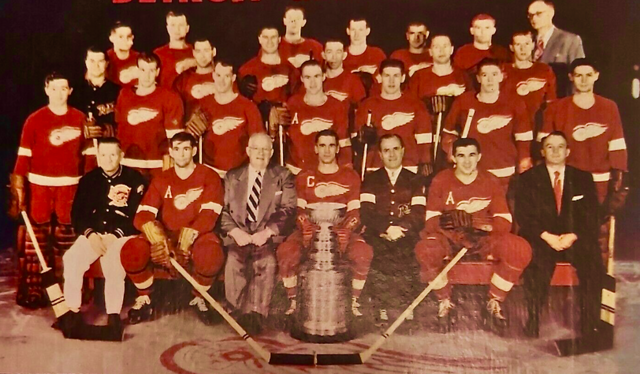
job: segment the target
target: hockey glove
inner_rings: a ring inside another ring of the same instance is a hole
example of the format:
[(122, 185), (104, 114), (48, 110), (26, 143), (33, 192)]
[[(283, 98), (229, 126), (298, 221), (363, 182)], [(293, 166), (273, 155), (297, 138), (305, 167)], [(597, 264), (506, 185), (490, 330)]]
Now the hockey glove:
[(183, 227), (180, 231), (177, 247), (175, 253), (177, 262), (184, 267), (186, 267), (189, 261), (191, 254), (191, 248), (193, 244), (199, 235), (199, 231), (187, 227)]
[(240, 80), (238, 86), (240, 93), (244, 96), (251, 100), (257, 91), (258, 87), (257, 77), (253, 75), (247, 75)]
[(206, 113), (198, 106), (193, 112), (186, 124), (186, 131), (192, 135), (197, 138), (203, 135), (206, 130), (207, 130), (209, 122)]
[(473, 219), (472, 215), (462, 210), (451, 210), (443, 213), (440, 217), (440, 227), (446, 230), (451, 230), (459, 228), (473, 228)]
[(301, 230), (303, 242), (303, 246), (306, 248), (310, 246), (312, 242), (315, 233), (318, 227), (309, 220), (306, 214), (298, 214), (297, 221), (300, 230)]
[(25, 177), (20, 175), (14, 174), (10, 174), (10, 198), (8, 210), (8, 215), (13, 219), (18, 219), (22, 211), (26, 211), (26, 202)]
[(146, 223), (142, 227), (142, 231), (146, 238), (151, 243), (151, 249), (150, 254), (152, 262), (157, 265), (163, 266), (167, 268), (172, 268), (169, 260), (171, 251), (170, 250), (168, 238), (161, 223), (158, 221), (151, 221)]

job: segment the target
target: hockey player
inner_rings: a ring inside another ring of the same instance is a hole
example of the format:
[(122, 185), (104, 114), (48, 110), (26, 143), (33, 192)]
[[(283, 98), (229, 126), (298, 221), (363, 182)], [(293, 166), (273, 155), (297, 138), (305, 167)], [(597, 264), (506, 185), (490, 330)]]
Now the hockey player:
[[(83, 125), (85, 117), (83, 113), (67, 104), (68, 98), (72, 91), (66, 77), (58, 73), (52, 73), (47, 76), (44, 82), (44, 89), (48, 99), (48, 105), (39, 109), (28, 117), (23, 127), (16, 164), (10, 179), (11, 200), (9, 207), (9, 216), (17, 219), (22, 211), (27, 211), (34, 228), (38, 243), (48, 263), (61, 276), (62, 255), (75, 239), (75, 234), (71, 225), (71, 206), (83, 168)], [(17, 303), (28, 308), (36, 308), (46, 305), (47, 301), (41, 286), (39, 262), (31, 239), (28, 235), (23, 250), (19, 254), (19, 265), (20, 275), (17, 296)], [(23, 243), (19, 230), (18, 245)], [(55, 220), (51, 217), (55, 214)]]
[(103, 138), (98, 141), (98, 163), (100, 167), (93, 170), (81, 178), (72, 208), (72, 219), (75, 231), (81, 234), (75, 242), (63, 256), (64, 268), (64, 298), (76, 321), (81, 318), (79, 313), (82, 301), (81, 293), (84, 274), (95, 261), (99, 259), (105, 279), (104, 294), (109, 326), (122, 332), (120, 316), (124, 295), (126, 274), (120, 260), (121, 247), (138, 232), (133, 225), (133, 218), (144, 193), (145, 181), (141, 174), (134, 170), (120, 164), (123, 155), (118, 140), (114, 138)]
[[(190, 269), (193, 276), (202, 288), (209, 289), (214, 277), (223, 266), (224, 256), (219, 239), (213, 231), (215, 224), (222, 209), (223, 199), (223, 190), (221, 181), (217, 174), (203, 165), (195, 164), (193, 158), (197, 152), (196, 141), (192, 135), (184, 132), (175, 135), (171, 139), (170, 153), (175, 162), (175, 166), (153, 179), (139, 207), (133, 225), (144, 234), (128, 241), (122, 249), (121, 253), (122, 265), (138, 290), (138, 296), (134, 305), (128, 314), (129, 323), (133, 324), (153, 319), (156, 306), (153, 302), (152, 293), (154, 279), (153, 267), (173, 268), (169, 260), (172, 255), (186, 270)], [(211, 323), (213, 315), (201, 297), (197, 296), (190, 302), (203, 322)]]
[(451, 145), (456, 137), (464, 137), (465, 127), (468, 131), (468, 136), (476, 139), (484, 150), (480, 168), (487, 170), (498, 178), (506, 193), (510, 179), (516, 172), (521, 173), (532, 167), (532, 160), (530, 154), (530, 144), (533, 138), (531, 126), (524, 102), (519, 98), (500, 91), (500, 84), (504, 78), (499, 63), (495, 60), (486, 59), (478, 65), (477, 79), (480, 85), (480, 90), (477, 94), (473, 92), (466, 92), (455, 100), (450, 111), (445, 120), (443, 132), (443, 148), (452, 158)]
[[(624, 191), (623, 182), (623, 176), (627, 171), (627, 150), (619, 112), (616, 104), (612, 101), (594, 93), (594, 86), (599, 77), (599, 73), (592, 62), (586, 59), (576, 59), (571, 65), (571, 73), (569, 77), (576, 91), (573, 95), (551, 103), (545, 112), (542, 130), (538, 134), (538, 142), (554, 130), (561, 131), (567, 135), (569, 148), (572, 150), (567, 159), (567, 164), (582, 170), (591, 172), (597, 189), (599, 201), (602, 205), (609, 193), (608, 202), (615, 202), (614, 195)], [(606, 210), (614, 210), (613, 205)]]
[(373, 254), (372, 248), (354, 231), (360, 224), (360, 177), (350, 168), (340, 166), (337, 161), (337, 156), (340, 149), (338, 136), (333, 130), (327, 129), (317, 133), (315, 137), (315, 151), (318, 156), (319, 163), (316, 169), (304, 171), (296, 177), (296, 188), (298, 196), (298, 213), (297, 220), (298, 228), (278, 248), (276, 253), (280, 274), (290, 302), (290, 307), (284, 314), (289, 315), (294, 313), (297, 307), (296, 297), (297, 291), (298, 268), (303, 251), (307, 251), (318, 227), (310, 222), (309, 218), (305, 211), (307, 205), (317, 203), (341, 203), (345, 205), (347, 212), (342, 222), (334, 228), (338, 240), (339, 252), (348, 258), (351, 265), (353, 277), (352, 282), (352, 298), (351, 309), (354, 316), (361, 316), (358, 299), (366, 280)]
[(496, 31), (496, 20), (491, 16), (487, 14), (479, 14), (474, 17), (471, 22), (470, 32), (473, 37), (473, 43), (464, 45), (460, 47), (454, 56), (453, 63), (455, 67), (467, 71), (471, 76), (475, 74), (477, 65), (485, 58), (489, 58), (504, 62), (509, 61), (510, 57), (506, 48), (492, 43), (492, 37)]
[(157, 48), (153, 51), (160, 59), (162, 68), (160, 72), (159, 85), (166, 88), (171, 89), (177, 76), (188, 69), (197, 65), (192, 50), (192, 45), (186, 42), (186, 37), (189, 31), (189, 25), (185, 14), (171, 11), (166, 15), (166, 27), (170, 39), (168, 44)]
[(185, 118), (190, 118), (195, 108), (199, 106), (200, 101), (205, 97), (215, 93), (215, 86), (213, 82), (213, 73), (214, 67), (213, 60), (216, 54), (216, 49), (207, 38), (201, 38), (194, 41), (193, 56), (196, 62), (195, 68), (191, 68), (181, 73), (175, 80), (173, 84), (173, 90), (179, 94), (184, 104)]
[[(374, 254), (369, 277), (370, 294), (374, 300), (374, 305), (379, 313), (378, 320), (382, 325), (388, 321), (387, 309), (410, 302), (416, 295), (416, 288), (418, 269), (413, 250), (418, 240), (418, 234), (424, 225), (426, 199), (422, 180), (414, 173), (402, 167), (402, 163), (405, 149), (401, 138), (395, 134), (386, 134), (380, 138), (378, 148), (384, 167), (366, 176), (362, 185), (360, 197), (362, 222), (366, 229), (363, 236), (367, 243), (373, 247)], [(409, 319), (414, 319), (411, 314)]]
[(371, 31), (367, 21), (363, 18), (354, 18), (349, 21), (349, 26), (346, 30), (347, 34), (350, 38), (350, 43), (347, 56), (344, 62), (344, 69), (349, 72), (356, 73), (360, 76), (368, 94), (374, 82), (374, 77), (381, 62), (386, 59), (386, 55), (382, 49), (367, 44), (367, 38)]
[(293, 174), (297, 175), (303, 170), (313, 170), (317, 168), (318, 158), (313, 149), (316, 134), (323, 130), (331, 129), (337, 133), (339, 138), (339, 145), (342, 150), (339, 160), (340, 166), (352, 165), (351, 143), (348, 128), (348, 117), (347, 108), (345, 104), (326, 94), (323, 89), (323, 82), (325, 75), (321, 66), (316, 60), (304, 62), (301, 68), (301, 78), (305, 88), (305, 94), (293, 96), (286, 104), (292, 119), (291, 124), (287, 129), (288, 137), (290, 139), (288, 156), (286, 165)]
[(321, 55), (325, 61), (326, 70), (325, 75), (326, 77), (323, 84), (324, 90), (326, 94), (340, 101), (345, 101), (349, 103), (351, 107), (357, 107), (361, 100), (365, 98), (366, 93), (361, 81), (356, 75), (348, 71), (345, 71), (343, 63), (347, 55), (343, 41), (335, 40), (328, 40), (325, 44), (324, 50)]
[[(444, 268), (444, 258), (464, 247), (486, 259), (489, 255), (496, 261), (489, 289), (489, 300), (483, 314), (487, 323), (499, 333), (507, 322), (502, 310), (502, 304), (511, 289), (531, 260), (531, 248), (526, 240), (510, 233), (512, 221), (504, 194), (496, 178), (488, 172), (477, 169), (478, 163), (482, 157), (480, 144), (474, 138), (462, 138), (454, 142), (453, 149), (455, 168), (441, 171), (433, 180), (428, 193), (425, 229), (420, 234), (421, 239), (415, 247), (416, 256), (421, 268), (420, 275), (422, 282), (433, 282), (436, 276)], [(446, 278), (433, 285), (439, 303), (438, 318), (445, 328), (449, 322), (450, 313), (454, 306), (451, 300), (451, 288)]]
[(302, 37), (301, 33), (302, 29), (306, 24), (305, 14), (303, 9), (299, 7), (287, 7), (284, 14), (283, 22), (286, 28), (285, 34), (278, 47), (281, 58), (285, 59), (295, 67), (299, 69), (303, 62), (310, 60), (312, 58), (322, 63), (323, 62), (321, 54), (323, 50), (322, 45), (316, 40)]
[(157, 86), (156, 79), (160, 71), (158, 58), (154, 55), (141, 54), (138, 58), (138, 66), (140, 73), (137, 86), (133, 88), (126, 88), (121, 91), (116, 104), (116, 121), (118, 125), (118, 138), (121, 142), (122, 150), (126, 153), (121, 164), (135, 168), (148, 178), (156, 175), (170, 167), (170, 159), (166, 153), (168, 148), (168, 139), (182, 130), (183, 107), (179, 96), (174, 92), (166, 88)]
[(127, 23), (117, 22), (111, 29), (109, 39), (114, 46), (106, 52), (109, 63), (107, 75), (109, 80), (121, 86), (132, 86), (136, 84), (138, 75), (137, 62), (138, 52), (132, 49), (134, 37), (131, 27)]
[(426, 41), (429, 35), (429, 31), (424, 23), (415, 22), (408, 25), (405, 36), (409, 44), (409, 48), (394, 51), (390, 56), (390, 58), (399, 60), (403, 62), (409, 78), (410, 78), (419, 70), (429, 67), (432, 63), (432, 58), (428, 51)]
[(284, 104), (294, 92), (299, 80), (299, 74), (296, 68), (280, 56), (278, 49), (281, 40), (278, 30), (274, 27), (265, 27), (261, 29), (258, 39), (261, 47), (259, 54), (239, 68), (239, 89), (244, 96), (254, 101), (259, 107), (264, 121), (268, 120), (271, 107)]
[[(431, 174), (431, 144), (432, 140), (431, 125), (429, 115), (422, 102), (410, 95), (402, 93), (400, 87), (405, 78), (404, 64), (397, 60), (390, 59), (382, 62), (380, 68), (382, 80), (382, 91), (380, 96), (368, 98), (359, 106), (356, 117), (356, 132), (365, 133), (364, 138), (372, 144), (371, 138), (375, 138), (375, 134), (369, 135), (365, 134), (374, 131), (379, 136), (391, 133), (395, 133), (402, 138), (406, 151), (402, 166), (415, 173), (419, 173), (425, 176)], [(369, 149), (366, 166), (368, 171), (376, 170), (383, 166), (379, 154), (377, 146), (373, 145)], [(366, 126), (369, 111), (371, 113), (372, 127)]]
[(233, 86), (236, 79), (236, 75), (233, 70), (233, 66), (223, 61), (216, 61), (213, 75), (215, 95), (207, 96), (201, 100), (200, 106), (204, 115), (202, 121), (190, 121), (187, 125), (187, 131), (196, 137), (202, 136), (203, 162), (214, 170), (222, 179), (228, 170), (241, 165), (247, 158), (246, 149), (249, 137), (253, 134), (265, 131), (258, 108), (253, 102), (233, 91)]
[[(543, 104), (548, 103), (556, 99), (556, 78), (554, 72), (547, 64), (540, 62), (532, 62), (532, 55), (534, 46), (532, 33), (530, 31), (514, 33), (509, 47), (514, 56), (513, 63), (504, 65), (504, 72), (506, 77), (504, 85), (504, 91), (513, 93), (519, 95), (525, 102), (532, 123), (537, 125), (536, 116), (539, 110), (543, 108)], [(534, 137), (540, 128), (539, 126), (534, 126), (535, 130)]]

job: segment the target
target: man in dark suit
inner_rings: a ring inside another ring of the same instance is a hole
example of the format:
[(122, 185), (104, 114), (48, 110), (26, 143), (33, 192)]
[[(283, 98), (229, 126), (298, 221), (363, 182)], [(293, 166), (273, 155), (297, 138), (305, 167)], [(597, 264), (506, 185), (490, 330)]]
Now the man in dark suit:
[(525, 292), (528, 305), (529, 318), (524, 332), (531, 337), (537, 337), (539, 333), (539, 319), (540, 309), (547, 297), (550, 282), (557, 262), (561, 261), (570, 262), (576, 269), (580, 284), (581, 302), (581, 328), (582, 336), (591, 336), (599, 319), (601, 284), (604, 269), (597, 244), (598, 226), (598, 203), (595, 185), (590, 173), (566, 165), (566, 159), (570, 152), (566, 137), (563, 132), (555, 131), (543, 139), (541, 152), (545, 162), (522, 174), (516, 196), (516, 218), (520, 228), (519, 234), (530, 242), (533, 249), (533, 260), (523, 275)]
[(536, 42), (536, 47), (534, 51), (534, 61), (542, 62), (551, 66), (557, 78), (557, 97), (564, 97), (572, 94), (572, 86), (568, 80), (569, 66), (576, 58), (584, 58), (585, 54), (580, 36), (555, 27), (553, 23), (553, 17), (555, 13), (555, 8), (552, 1), (542, 0), (535, 0), (530, 5), (528, 9), (528, 17), (532, 26), (537, 31)]
[(249, 158), (249, 163), (229, 171), (225, 176), (225, 203), (221, 218), (221, 228), (224, 233), (223, 241), (228, 250), (228, 255), (225, 271), (225, 294), (227, 300), (240, 316), (238, 321), (253, 334), (259, 333), (263, 322), (268, 314), (271, 297), (275, 282), (277, 263), (275, 255), (276, 246), (289, 234), (293, 226), (296, 206), (296, 194), (294, 176), (286, 169), (277, 165), (269, 164), (273, 151), (271, 138), (266, 133), (256, 133), (250, 137), (246, 151)]

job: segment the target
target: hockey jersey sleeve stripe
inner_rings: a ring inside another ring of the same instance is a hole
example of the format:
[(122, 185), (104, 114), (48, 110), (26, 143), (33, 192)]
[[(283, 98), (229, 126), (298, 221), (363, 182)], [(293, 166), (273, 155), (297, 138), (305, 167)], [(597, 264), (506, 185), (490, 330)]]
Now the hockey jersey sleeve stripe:
[(88, 155), (97, 156), (97, 152), (96, 148), (92, 146), (92, 147), (86, 149), (82, 151), (82, 155)]
[(442, 129), (442, 131), (448, 134), (455, 135), (455, 136), (459, 136), (459, 135), (458, 131), (454, 130)]
[(418, 172), (418, 166), (404, 166), (404, 168), (412, 172), (417, 174)]
[(606, 182), (610, 180), (610, 172), (606, 172), (604, 173), (592, 173), (593, 178), (594, 182)]
[(127, 158), (123, 158), (121, 162), (122, 165), (137, 168), (149, 169), (158, 168), (162, 168), (163, 164), (163, 160), (143, 160)]
[(543, 138), (544, 138), (550, 134), (551, 133), (542, 132), (538, 132), (536, 140), (539, 142), (541, 142)]
[(496, 273), (494, 273), (491, 279), (491, 283), (499, 289), (503, 291), (508, 292), (510, 291), (514, 284), (511, 282), (506, 280), (500, 276)]
[(353, 138), (354, 138), (358, 136), (358, 133), (357, 132), (353, 132), (350, 134), (352, 139)]
[(178, 133), (183, 132), (183, 129), (172, 129), (170, 130), (165, 130), (167, 138), (171, 138)]
[(220, 204), (213, 202), (209, 202), (201, 204), (200, 211), (205, 210), (213, 210), (215, 213), (220, 214), (222, 210), (222, 206)]
[(347, 138), (345, 139), (343, 139), (339, 140), (339, 146), (344, 148), (345, 147), (350, 147), (351, 145), (351, 140)]
[(348, 202), (347, 207), (347, 212), (360, 208), (360, 200), (352, 200)]
[(374, 194), (368, 193), (361, 193), (360, 198), (361, 202), (366, 202), (374, 204), (376, 203), (376, 197)]
[(426, 206), (426, 197), (424, 196), (413, 196), (411, 200), (411, 205), (419, 205)]
[(504, 219), (511, 223), (513, 222), (513, 219), (511, 214), (509, 213), (496, 213), (492, 216), (497, 217), (499, 217)]
[(518, 141), (532, 141), (533, 139), (533, 131), (529, 130), (531, 131), (529, 131), (522, 133), (516, 133), (514, 136), (515, 140)]
[(286, 166), (292, 174), (297, 175), (301, 172), (302, 169), (294, 166), (290, 164), (287, 163)]
[(32, 157), (32, 153), (31, 149), (22, 147), (19, 147), (18, 152), (18, 156)]
[(615, 151), (621, 150), (625, 150), (627, 149), (625, 139), (623, 138), (618, 138), (620, 139), (616, 139), (609, 141), (608, 145), (608, 149), (610, 152)]
[(52, 177), (35, 174), (30, 172), (28, 175), (28, 181), (37, 185), (54, 187), (67, 186), (75, 185), (79, 183), (80, 177), (69, 177), (65, 176), (61, 177)]
[(297, 198), (297, 206), (300, 208), (305, 209), (307, 205), (307, 201), (306, 200), (301, 198)]
[(426, 212), (426, 216), (425, 221), (427, 221), (432, 218), (437, 217), (443, 214), (439, 211), (435, 211), (427, 210)]
[(425, 133), (421, 134), (414, 134), (417, 144), (429, 144), (433, 142), (432, 135), (431, 133)]
[(512, 167), (508, 167), (499, 169), (488, 169), (489, 172), (495, 176), (499, 178), (509, 177), (510, 176), (516, 173), (514, 172), (516, 171), (515, 166), (510, 166)]
[(158, 213), (158, 209), (152, 206), (146, 205), (142, 205), (142, 204), (138, 206), (137, 213), (144, 211), (146, 211), (150, 212), (155, 215), (156, 217)]

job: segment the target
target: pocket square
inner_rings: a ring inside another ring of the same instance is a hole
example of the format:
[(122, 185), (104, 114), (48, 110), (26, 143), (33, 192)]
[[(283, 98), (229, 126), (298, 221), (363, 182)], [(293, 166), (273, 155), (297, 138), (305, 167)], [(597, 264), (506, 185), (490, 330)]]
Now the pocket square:
[(283, 192), (284, 191), (277, 191), (275, 194), (275, 196), (281, 195)]
[(583, 195), (577, 195), (572, 197), (572, 201), (576, 201), (580, 200), (585, 196)]

